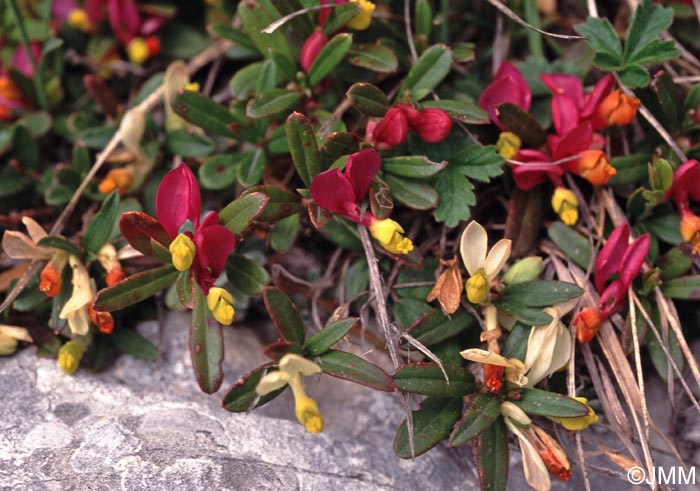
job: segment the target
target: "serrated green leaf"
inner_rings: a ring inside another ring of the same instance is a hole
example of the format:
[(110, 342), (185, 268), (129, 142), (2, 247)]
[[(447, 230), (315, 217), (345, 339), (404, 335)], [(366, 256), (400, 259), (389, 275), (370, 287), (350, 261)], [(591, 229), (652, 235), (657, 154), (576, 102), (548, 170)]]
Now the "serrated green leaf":
[(106, 198), (99, 211), (93, 218), (88, 225), (84, 240), (84, 246), (88, 252), (97, 253), (99, 249), (103, 246), (110, 236), (118, 217), (120, 200), (119, 193), (115, 191)]
[(495, 146), (491, 145), (487, 146), (474, 145), (470, 145), (454, 156), (450, 161), (453, 165), (458, 167), (458, 171), (466, 177), (484, 182), (488, 182), (492, 178), (502, 174), (505, 161), (497, 152)]
[(296, 307), (290, 298), (279, 289), (272, 287), (268, 287), (263, 292), (263, 297), (265, 305), (272, 320), (284, 340), (291, 343), (303, 344), (305, 335), (304, 332), (304, 325), (299, 315)]
[(238, 198), (227, 205), (219, 214), (219, 218), (222, 224), (235, 234), (241, 234), (264, 210), (269, 199), (265, 194), (258, 192), (252, 192)]
[(304, 347), (305, 351), (311, 356), (319, 356), (326, 352), (334, 345), (347, 335), (350, 330), (358, 324), (359, 318), (346, 318), (328, 324), (320, 331), (308, 339)]
[(462, 398), (427, 397), (421, 404), (421, 408), (413, 413), (412, 419), (413, 425), (413, 447), (415, 451), (413, 455), (406, 420), (401, 425), (394, 440), (394, 451), (399, 458), (409, 459), (421, 455), (448, 437), (454, 425), (460, 417), (462, 406)]
[(223, 349), (223, 335), (222, 326), (210, 316), (205, 297), (197, 285), (195, 291), (194, 307), (191, 319), (189, 335), (189, 348), (192, 364), (199, 387), (204, 393), (211, 394), (218, 390), (223, 380), (222, 363), (224, 354)]
[(665, 8), (654, 4), (649, 0), (643, 0), (634, 11), (627, 35), (623, 59), (625, 64), (633, 63), (638, 54), (647, 47), (650, 43), (657, 42), (660, 35), (670, 26), (673, 21), (673, 10), (670, 8)]
[(451, 49), (447, 46), (443, 44), (436, 44), (424, 51), (414, 66), (410, 70), (400, 91), (401, 94), (406, 90), (410, 90), (413, 99), (417, 101), (427, 96), (447, 75), (451, 68), (453, 57)]
[(615, 66), (621, 65), (623, 52), (620, 41), (613, 27), (607, 19), (591, 17), (584, 23), (576, 25), (575, 29), (578, 33), (587, 37), (588, 42), (596, 53), (604, 53), (610, 57), (610, 59), (616, 61)]
[(520, 394), (520, 398), (511, 400), (511, 402), (520, 407), (523, 411), (529, 415), (568, 418), (582, 417), (588, 415), (588, 408), (582, 403), (570, 397), (563, 395), (538, 389), (528, 388), (524, 388)]
[(646, 87), (649, 83), (650, 78), (646, 69), (638, 65), (628, 65), (618, 73), (619, 75), (621, 82), (631, 88)]
[(269, 281), (269, 275), (265, 269), (256, 262), (249, 258), (243, 255), (234, 253), (229, 256), (225, 265), (228, 280), (235, 289), (248, 296), (254, 296), (260, 294)]
[(450, 381), (446, 380), (442, 371), (439, 366), (433, 363), (415, 363), (400, 368), (394, 375), (394, 381), (399, 391), (439, 397), (454, 397), (467, 395), (476, 391), (477, 387), (474, 377), (467, 368), (444, 363), (443, 367)]
[(497, 396), (489, 393), (485, 393), (477, 396), (459, 421), (455, 426), (449, 438), (450, 446), (458, 446), (466, 444), (471, 440), (490, 428), (501, 415), (500, 409), (501, 401)]
[(387, 392), (392, 392), (396, 390), (393, 379), (380, 368), (351, 353), (335, 350), (329, 350), (315, 360), (322, 370), (329, 375)]
[(457, 168), (450, 165), (439, 175), (436, 184), (436, 190), (440, 198), (439, 203), (435, 212), (435, 219), (440, 222), (444, 222), (449, 227), (455, 227), (460, 221), (468, 219), (470, 215), (470, 207), (476, 203), (476, 198), (473, 191), (474, 187), (472, 183), (460, 172), (461, 167)]
[(201, 128), (208, 133), (212, 133), (229, 138), (233, 137), (228, 125), (236, 121), (232, 114), (224, 107), (202, 93), (188, 90), (184, 90), (175, 95), (172, 101), (172, 107), (175, 113), (191, 123)]
[(179, 273), (172, 264), (168, 264), (161, 267), (135, 274), (114, 285), (99, 291), (94, 303), (94, 309), (98, 311), (104, 311), (111, 312), (116, 310), (120, 310), (129, 306), (140, 302), (148, 298), (159, 291), (169, 286), (175, 282)]

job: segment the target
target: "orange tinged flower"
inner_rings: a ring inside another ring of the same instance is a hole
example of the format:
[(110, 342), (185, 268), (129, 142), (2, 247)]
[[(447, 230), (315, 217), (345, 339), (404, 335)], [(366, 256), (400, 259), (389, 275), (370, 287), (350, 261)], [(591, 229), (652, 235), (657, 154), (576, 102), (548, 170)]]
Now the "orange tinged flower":
[(503, 376), (505, 369), (503, 366), (488, 364), (483, 364), (484, 374), (484, 382), (486, 387), (490, 392), (495, 393), (499, 392), (502, 386), (503, 380)]
[(574, 320), (574, 324), (577, 330), (577, 338), (580, 343), (588, 343), (595, 337), (602, 323), (603, 319), (601, 313), (596, 309), (591, 307), (587, 307), (580, 311)]
[(111, 169), (98, 187), (99, 191), (105, 194), (108, 194), (115, 190), (118, 190), (120, 195), (125, 195), (133, 181), (133, 174), (130, 170), (124, 169)]
[(692, 246), (695, 253), (700, 253), (700, 216), (695, 215), (691, 211), (684, 209), (681, 214), (680, 229), (681, 234), (684, 240)]
[(536, 437), (531, 440), (544, 464), (548, 471), (562, 481), (568, 481), (572, 474), (569, 469), (570, 465), (565, 454), (557, 442), (543, 430), (535, 425), (531, 425), (531, 429), (533, 430)]
[(39, 290), (51, 298), (55, 297), (60, 293), (61, 287), (61, 274), (54, 265), (49, 263), (42, 271), (40, 277)]
[(578, 164), (578, 174), (582, 177), (588, 180), (591, 184), (599, 186), (607, 184), (610, 179), (616, 175), (616, 169), (611, 166), (604, 152), (597, 150), (588, 150), (581, 152)]
[(453, 314), (459, 308), (463, 287), (462, 276), (457, 263), (457, 257), (450, 260), (440, 260), (440, 262), (445, 268), (425, 301), (430, 302), (437, 298), (443, 311), (449, 314)]
[(123, 280), (126, 276), (123, 270), (119, 267), (114, 267), (116, 268), (111, 269), (106, 276), (106, 283), (109, 287)]
[(10, 121), (13, 117), (13, 111), (14, 109), (26, 107), (26, 103), (25, 103), (21, 93), (17, 87), (12, 81), (9, 76), (4, 74), (0, 76), (0, 121)]
[(111, 313), (107, 312), (103, 312), (95, 311), (91, 305), (88, 308), (89, 315), (91, 320), (99, 329), (102, 333), (107, 334), (111, 334), (113, 330), (114, 326), (114, 321)]
[(593, 119), (594, 128), (599, 129), (609, 127), (614, 125), (623, 126), (629, 124), (635, 117), (641, 100), (628, 96), (618, 89), (609, 94), (597, 107)]

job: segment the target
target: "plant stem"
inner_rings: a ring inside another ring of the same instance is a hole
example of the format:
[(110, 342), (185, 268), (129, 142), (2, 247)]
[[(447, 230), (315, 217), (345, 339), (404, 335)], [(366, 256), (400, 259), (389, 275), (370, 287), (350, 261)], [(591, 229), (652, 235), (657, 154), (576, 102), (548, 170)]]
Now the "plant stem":
[(48, 102), (45, 90), (44, 80), (42, 71), (39, 68), (32, 52), (29, 37), (27, 32), (20, 12), (15, 0), (9, 0), (7, 5), (9, 5), (20, 33), (20, 37), (34, 74), (33, 81), (37, 98), (40, 106), (43, 109), (48, 109)]
[[(543, 59), (544, 57), (543, 44), (541, 35), (536, 31), (528, 29), (526, 30), (531, 56), (538, 59)], [(537, 4), (536, 0), (525, 0), (523, 4), (524, 8), (524, 17), (526, 21), (536, 29), (540, 29), (541, 25), (539, 13), (537, 8)]]

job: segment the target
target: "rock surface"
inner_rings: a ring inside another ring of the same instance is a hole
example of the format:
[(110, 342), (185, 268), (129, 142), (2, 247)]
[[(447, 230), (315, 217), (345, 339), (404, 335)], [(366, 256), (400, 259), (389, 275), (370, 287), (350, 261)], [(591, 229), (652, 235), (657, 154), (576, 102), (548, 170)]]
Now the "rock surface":
[[(260, 339), (250, 328), (227, 329), (224, 388), (211, 397), (200, 392), (194, 380), (187, 350), (187, 315), (170, 313), (165, 328), (162, 366), (123, 356), (105, 373), (97, 374), (81, 371), (71, 377), (62, 374), (54, 360), (38, 358), (30, 348), (10, 358), (0, 358), (0, 467), (0, 490), (161, 490), (166, 491), (210, 489), (215, 490), (373, 490), (470, 491), (479, 489), (477, 474), (468, 448), (451, 449), (437, 448), (412, 462), (398, 459), (392, 454), (392, 440), (404, 413), (399, 396), (375, 392), (331, 377), (321, 377), (307, 386), (310, 395), (317, 395), (327, 425), (322, 435), (309, 435), (293, 418), (292, 400), (288, 392), (252, 414), (232, 414), (220, 408), (224, 390), (244, 373), (264, 361)], [(522, 472), (519, 451), (511, 452), (510, 490), (527, 489)], [(630, 485), (613, 477), (592, 475), (593, 489), (619, 490), (630, 489)], [(553, 489), (584, 489), (577, 471), (569, 483), (555, 482)], [(157, 337), (155, 323), (144, 323), (139, 330), (154, 341)]]

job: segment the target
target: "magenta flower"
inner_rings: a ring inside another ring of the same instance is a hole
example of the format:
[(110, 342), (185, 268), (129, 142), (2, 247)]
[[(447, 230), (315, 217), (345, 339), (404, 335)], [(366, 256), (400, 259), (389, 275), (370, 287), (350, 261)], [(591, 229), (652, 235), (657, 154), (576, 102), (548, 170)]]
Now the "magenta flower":
[(494, 78), (493, 82), (486, 87), (479, 98), (479, 106), (488, 112), (491, 120), (503, 130), (505, 129), (499, 120), (496, 111), (499, 106), (504, 103), (511, 103), (527, 111), (530, 109), (532, 96), (531, 91), (520, 71), (514, 66), (507, 62), (503, 62), (500, 66)]
[(691, 160), (682, 164), (674, 174), (673, 184), (667, 194), (672, 196), (681, 214), (680, 229), (681, 234), (686, 242), (692, 245), (693, 249), (696, 254), (700, 253), (700, 216), (696, 215), (690, 208), (690, 200), (696, 201), (700, 201), (700, 163), (696, 160)]

